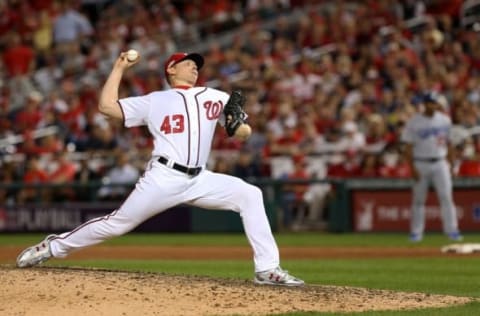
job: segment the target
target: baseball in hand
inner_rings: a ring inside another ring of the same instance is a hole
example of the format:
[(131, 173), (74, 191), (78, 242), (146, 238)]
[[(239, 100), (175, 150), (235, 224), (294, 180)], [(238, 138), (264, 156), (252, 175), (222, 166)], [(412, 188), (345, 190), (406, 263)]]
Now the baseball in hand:
[(235, 136), (244, 140), (245, 140), (250, 136), (252, 131), (250, 126), (247, 124), (242, 124), (242, 125), (238, 127), (235, 133)]
[(127, 59), (129, 62), (133, 62), (139, 57), (139, 53), (135, 50), (133, 49), (131, 49), (127, 51)]

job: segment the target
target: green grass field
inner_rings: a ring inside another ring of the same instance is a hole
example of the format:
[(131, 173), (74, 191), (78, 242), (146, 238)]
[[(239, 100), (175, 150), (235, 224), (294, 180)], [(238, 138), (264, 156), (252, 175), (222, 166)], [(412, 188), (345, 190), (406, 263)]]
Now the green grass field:
[[(442, 256), (433, 258), (368, 258), (354, 259), (282, 260), (282, 266), (310, 284), (350, 286), (436, 294), (445, 294), (478, 298), (477, 302), (457, 307), (438, 309), (424, 309), (413, 311), (349, 313), (343, 315), (480, 315), (480, 254), (470, 255)], [(178, 274), (189, 274), (228, 278), (252, 279), (253, 262), (249, 260), (198, 260), (194, 261), (180, 260), (90, 260), (75, 261), (66, 259), (47, 262), (51, 266), (81, 266), (121, 270), (159, 272)], [(437, 234), (426, 235), (424, 242), (410, 245), (405, 234), (341, 234), (303, 233), (301, 234), (277, 234), (276, 238), (281, 251), (282, 246), (353, 247), (405, 247), (409, 248), (430, 247), (440, 247), (449, 243), (444, 236)], [(112, 246), (121, 245), (194, 245), (200, 247), (204, 245), (248, 245), (244, 234), (130, 234), (105, 243)], [(41, 240), (45, 235), (5, 235), (0, 235), (0, 245), (28, 246)], [(480, 234), (467, 234), (464, 243), (480, 243)], [(339, 315), (327, 313), (291, 313), (283, 315)]]

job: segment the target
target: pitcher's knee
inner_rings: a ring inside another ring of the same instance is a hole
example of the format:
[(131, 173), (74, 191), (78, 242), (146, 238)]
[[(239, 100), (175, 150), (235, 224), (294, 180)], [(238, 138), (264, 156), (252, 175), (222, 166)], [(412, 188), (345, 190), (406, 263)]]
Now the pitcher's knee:
[(257, 187), (253, 185), (249, 185), (249, 197), (253, 199), (254, 200), (263, 200), (263, 193), (260, 188)]
[(243, 203), (247, 204), (254, 203), (254, 204), (263, 203), (263, 194), (261, 190), (257, 187), (252, 185), (248, 185), (246, 188), (245, 195), (242, 194), (241, 199)]

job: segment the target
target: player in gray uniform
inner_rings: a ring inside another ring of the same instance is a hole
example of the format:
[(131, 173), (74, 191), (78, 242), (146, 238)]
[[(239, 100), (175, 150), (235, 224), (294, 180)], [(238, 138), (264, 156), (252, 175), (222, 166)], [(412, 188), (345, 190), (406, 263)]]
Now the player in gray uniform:
[[(171, 89), (153, 92), (145, 95), (119, 99), (118, 92), (123, 73), (130, 67), (137, 63), (139, 59), (130, 61), (126, 53), (122, 53), (116, 61), (111, 72), (104, 85), (100, 95), (99, 111), (110, 118), (123, 120), (125, 127), (147, 126), (154, 140), (152, 157), (143, 175), (138, 181), (134, 189), (121, 206), (109, 215), (93, 219), (68, 232), (48, 237), (43, 241), (23, 251), (17, 258), (17, 266), (23, 268), (37, 265), (53, 257), (62, 258), (75, 251), (127, 233), (149, 218), (179, 204), (187, 204), (207, 209), (232, 210), (240, 215), (248, 241), (252, 247), (255, 271), (254, 282), (260, 284), (291, 286), (301, 286), (305, 282), (291, 275), (280, 267), (279, 252), (266, 215), (262, 193), (260, 189), (236, 177), (207, 170), (206, 165), (211, 149), (212, 139), (218, 123), (229, 129), (233, 120), (230, 114), (226, 114), (225, 109), (230, 103), (231, 95), (216, 89), (195, 86), (198, 78), (198, 73), (204, 62), (203, 57), (199, 54), (175, 53), (165, 62), (164, 69), (166, 77)], [(240, 127), (247, 127), (245, 121), (230, 135), (243, 139), (245, 134), (236, 134)]]
[(434, 185), (441, 208), (443, 231), (451, 240), (458, 241), (464, 239), (459, 232), (456, 209), (453, 202), (452, 183), (452, 148), (449, 141), (449, 136), (452, 124), (449, 116), (438, 110), (441, 103), (441, 95), (435, 92), (428, 92), (422, 96), (423, 112), (415, 114), (407, 123), (402, 136), (402, 140), (406, 145), (405, 153), (407, 159), (410, 163), (413, 177), (415, 181), (412, 190), (413, 197), (411, 214), (410, 237), (411, 242), (417, 242), (422, 241), (425, 227), (425, 203), (430, 183)]

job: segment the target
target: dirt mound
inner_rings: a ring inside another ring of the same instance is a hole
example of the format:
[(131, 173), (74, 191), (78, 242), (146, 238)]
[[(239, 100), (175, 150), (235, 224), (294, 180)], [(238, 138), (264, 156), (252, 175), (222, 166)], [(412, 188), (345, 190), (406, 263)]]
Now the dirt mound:
[(170, 316), (205, 315), (261, 315), (299, 311), (322, 311), (337, 312), (379, 310), (394, 310), (433, 307), (441, 307), (470, 302), (471, 298), (417, 293), (406, 293), (348, 287), (320, 286), (311, 285), (299, 288), (256, 286), (249, 280), (215, 279), (206, 277), (176, 276), (153, 273), (139, 273), (69, 268), (64, 269), (43, 267), (22, 270), (3, 265), (0, 269), (0, 315), (63, 315), (166, 315)]

